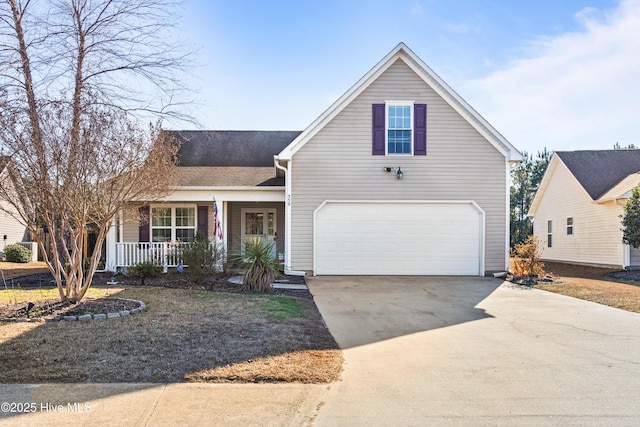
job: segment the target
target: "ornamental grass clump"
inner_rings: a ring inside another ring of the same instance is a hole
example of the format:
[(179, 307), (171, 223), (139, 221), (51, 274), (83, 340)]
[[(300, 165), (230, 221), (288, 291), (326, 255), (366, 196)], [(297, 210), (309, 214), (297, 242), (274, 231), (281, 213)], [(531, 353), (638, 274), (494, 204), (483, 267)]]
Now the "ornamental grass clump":
[(535, 236), (530, 236), (523, 242), (515, 246), (511, 254), (513, 261), (513, 273), (515, 276), (528, 277), (539, 277), (545, 275), (544, 264), (540, 261), (541, 253), (541, 249), (540, 240)]
[(272, 283), (279, 274), (279, 265), (278, 261), (272, 254), (273, 248), (276, 242), (267, 242), (261, 238), (247, 240), (245, 245), (243, 254), (238, 255), (234, 258), (241, 268), (246, 269), (244, 274), (243, 283), (243, 289), (247, 291), (258, 292), (272, 292)]

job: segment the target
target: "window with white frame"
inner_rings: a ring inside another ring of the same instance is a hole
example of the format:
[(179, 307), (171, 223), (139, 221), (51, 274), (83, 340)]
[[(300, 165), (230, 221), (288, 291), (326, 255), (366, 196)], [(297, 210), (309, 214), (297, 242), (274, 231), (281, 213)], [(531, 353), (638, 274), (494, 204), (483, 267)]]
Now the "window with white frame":
[(574, 222), (573, 217), (568, 217), (566, 221), (567, 221), (567, 235), (573, 235), (573, 228)]
[(387, 103), (387, 154), (413, 154), (413, 104), (405, 103)]
[(547, 247), (550, 248), (552, 247), (552, 220), (548, 220), (547, 225)]
[(195, 207), (151, 207), (151, 241), (155, 242), (176, 241), (191, 242), (196, 234), (196, 208)]

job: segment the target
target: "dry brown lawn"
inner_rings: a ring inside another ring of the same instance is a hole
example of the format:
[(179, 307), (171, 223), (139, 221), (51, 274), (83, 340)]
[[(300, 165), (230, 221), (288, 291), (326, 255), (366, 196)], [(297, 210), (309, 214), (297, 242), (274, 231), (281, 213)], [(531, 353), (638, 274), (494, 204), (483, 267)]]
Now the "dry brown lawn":
[(594, 302), (628, 311), (640, 313), (640, 282), (632, 280), (619, 280), (606, 275), (616, 270), (556, 263), (545, 263), (545, 270), (558, 277), (558, 282), (539, 284), (535, 286), (536, 288)]
[[(148, 308), (139, 314), (123, 318), (82, 322), (0, 322), (0, 383), (88, 382), (280, 382), (325, 383), (337, 380), (342, 370), (342, 354), (320, 315), (312, 299), (283, 296), (231, 293), (149, 286), (127, 286), (123, 288), (95, 288), (96, 295), (142, 300)], [(25, 301), (41, 298), (47, 291), (37, 289), (25, 290), (0, 289), (0, 304), (13, 303), (17, 297)]]

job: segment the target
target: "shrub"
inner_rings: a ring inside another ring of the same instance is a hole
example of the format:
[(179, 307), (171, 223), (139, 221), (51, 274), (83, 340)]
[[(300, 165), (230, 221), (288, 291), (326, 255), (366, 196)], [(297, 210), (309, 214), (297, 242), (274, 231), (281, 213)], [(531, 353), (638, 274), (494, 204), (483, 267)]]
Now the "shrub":
[(538, 277), (545, 274), (544, 265), (540, 260), (541, 250), (540, 240), (535, 236), (529, 236), (524, 242), (517, 245), (515, 247), (511, 252), (514, 268), (512, 274), (519, 276)]
[(190, 281), (197, 284), (202, 283), (208, 277), (214, 275), (218, 266), (222, 266), (224, 255), (224, 250), (221, 244), (217, 245), (211, 242), (204, 236), (199, 233), (197, 233), (194, 239), (189, 245), (185, 245), (182, 251), (182, 258), (183, 262), (187, 267), (186, 274)]
[(4, 250), (4, 254), (6, 261), (10, 262), (21, 263), (27, 263), (31, 261), (32, 253), (28, 248), (19, 244), (11, 244), (6, 246)]
[(144, 285), (144, 278), (154, 278), (159, 276), (163, 268), (151, 262), (147, 261), (146, 262), (142, 262), (130, 267), (128, 271), (130, 276), (135, 277), (141, 278), (141, 284)]
[(270, 243), (260, 238), (248, 240), (245, 244), (244, 253), (236, 256), (235, 258), (242, 268), (246, 268), (243, 281), (243, 286), (244, 290), (258, 292), (270, 292), (272, 289), (272, 283), (279, 274), (279, 264), (277, 259), (271, 255), (275, 242)]

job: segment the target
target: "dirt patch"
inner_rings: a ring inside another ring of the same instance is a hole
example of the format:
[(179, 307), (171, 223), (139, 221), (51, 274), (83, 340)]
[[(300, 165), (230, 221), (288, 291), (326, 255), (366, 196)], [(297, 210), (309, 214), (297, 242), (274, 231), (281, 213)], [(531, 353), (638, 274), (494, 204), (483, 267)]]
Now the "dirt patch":
[(586, 300), (633, 312), (640, 313), (640, 272), (621, 272), (617, 270), (559, 263), (545, 263), (545, 270), (555, 276), (556, 281), (552, 283), (542, 283), (535, 285), (536, 288)]

